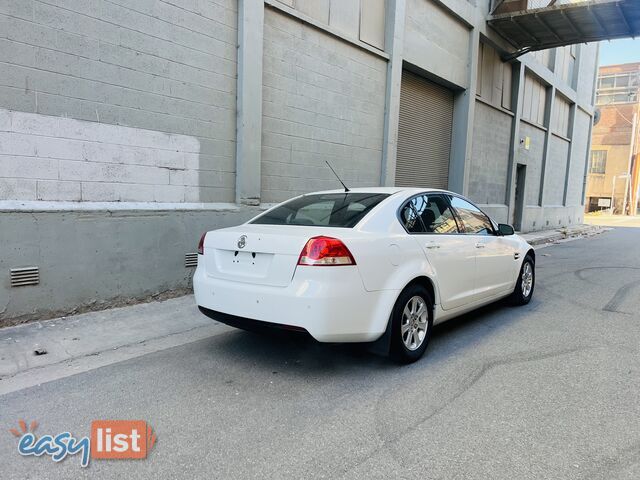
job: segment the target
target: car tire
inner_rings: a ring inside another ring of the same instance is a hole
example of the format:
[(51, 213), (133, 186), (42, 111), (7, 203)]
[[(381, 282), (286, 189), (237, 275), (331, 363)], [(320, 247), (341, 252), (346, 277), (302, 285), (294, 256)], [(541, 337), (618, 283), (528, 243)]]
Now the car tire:
[(532, 298), (535, 285), (535, 263), (533, 259), (530, 255), (527, 255), (524, 260), (519, 273), (513, 293), (511, 295), (510, 300), (513, 305), (519, 306), (528, 304)]
[(418, 284), (413, 284), (406, 288), (400, 295), (397, 300), (390, 317), (391, 325), (391, 331), (390, 354), (393, 359), (404, 364), (412, 363), (422, 357), (428, 345), (433, 325), (433, 300), (426, 288)]

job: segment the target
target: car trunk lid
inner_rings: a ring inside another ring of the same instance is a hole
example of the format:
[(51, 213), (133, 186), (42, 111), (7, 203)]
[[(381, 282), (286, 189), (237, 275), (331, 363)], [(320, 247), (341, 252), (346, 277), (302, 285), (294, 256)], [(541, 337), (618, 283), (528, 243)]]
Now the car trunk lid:
[(294, 275), (300, 253), (309, 238), (320, 234), (321, 229), (311, 227), (256, 225), (246, 224), (241, 226), (208, 232), (204, 244), (204, 264), (207, 275), (215, 278), (254, 284), (284, 287), (290, 284)]

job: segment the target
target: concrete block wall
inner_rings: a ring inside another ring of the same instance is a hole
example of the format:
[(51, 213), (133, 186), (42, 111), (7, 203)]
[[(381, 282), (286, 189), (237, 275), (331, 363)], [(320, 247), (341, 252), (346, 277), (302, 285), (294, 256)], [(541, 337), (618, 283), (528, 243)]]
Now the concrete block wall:
[(505, 204), (508, 178), (509, 153), (511, 141), (511, 127), (513, 120), (513, 116), (477, 100), (475, 108), (472, 155), (470, 169), (469, 189), (468, 193), (470, 198), (476, 202), (483, 204)]
[(310, 26), (273, 8), (265, 10), (263, 81), (262, 167), (262, 201), (266, 203), (279, 202), (298, 194), (316, 190), (339, 188), (339, 184), (324, 162), (329, 161), (347, 184), (354, 187), (379, 185), (381, 164), (385, 100), (386, 62), (383, 58)]
[(559, 206), (563, 205), (564, 197), (564, 188), (566, 177), (566, 171), (568, 159), (570, 142), (553, 134), (550, 139), (550, 147), (545, 170), (545, 181), (543, 201), (543, 206)]
[[(187, 172), (168, 178), (169, 172), (159, 174), (158, 183), (170, 185), (172, 181), (199, 188), (188, 195), (179, 193), (179, 189), (167, 188), (166, 195), (176, 201), (224, 202), (234, 200), (235, 164), (235, 106), (236, 84), (237, 0), (109, 1), (89, 0), (19, 1), (0, 1), (0, 106), (12, 110), (89, 121), (98, 124), (129, 126), (140, 129), (141, 138), (148, 130), (196, 137), (199, 144), (198, 159)], [(78, 199), (78, 186), (42, 184), (41, 190), (48, 196), (58, 189), (62, 199)], [(144, 176), (144, 170), (112, 166), (101, 170), (109, 184), (109, 176)], [(100, 194), (95, 190), (94, 196), (113, 201), (130, 196), (122, 189), (105, 186)], [(11, 189), (12, 195), (31, 197), (32, 189), (17, 186)], [(51, 162), (31, 163), (34, 172)], [(164, 155), (162, 142), (158, 147), (157, 157)], [(30, 169), (26, 157), (20, 170)], [(88, 132), (100, 130), (86, 123)], [(91, 174), (91, 169), (83, 164), (85, 174)], [(148, 188), (143, 198), (151, 199)], [(8, 181), (3, 190), (8, 191)]]
[[(197, 162), (191, 157), (188, 166), (173, 168), (156, 164), (158, 171), (126, 167), (127, 160), (99, 168), (82, 164), (81, 171), (70, 174), (66, 156), (57, 159), (63, 170), (56, 178), (38, 178), (36, 173), (27, 173), (29, 162), (5, 166), (0, 199), (33, 198), (33, 180), (40, 179), (40, 198), (66, 200), (236, 202), (236, 117), (238, 18), (238, 0), (113, 0), (106, 3), (98, 0), (26, 0), (0, 3), (0, 107), (19, 111), (133, 128), (143, 136), (148, 131), (191, 136), (199, 143)], [(265, 7), (262, 129), (260, 191), (252, 196), (265, 204), (280, 201), (302, 192), (336, 186), (323, 160), (331, 161), (352, 185), (379, 185), (385, 135), (385, 105), (393, 90), (387, 90), (387, 71), (394, 42), (384, 52), (332, 31), (330, 17), (327, 31), (316, 19), (310, 23), (273, 5), (299, 5), (304, 14), (303, 2), (268, 2)], [(473, 31), (486, 29), (484, 18), (472, 4), (456, 5), (457, 17), (427, 0), (405, 0), (388, 4), (388, 13), (401, 4), (403, 40), (396, 50), (396, 63), (408, 62), (454, 89), (465, 90), (473, 97), (475, 87)], [(504, 168), (504, 141), (493, 144), (480, 138), (491, 122), (470, 108), (455, 106), (457, 126), (466, 113), (475, 136), (455, 135), (453, 150), (464, 155), (461, 179), (454, 182), (481, 204), (499, 202), (502, 180), (491, 174)], [(523, 57), (527, 69), (547, 82), (556, 82), (561, 93), (572, 101), (585, 102), (594, 79), (584, 79), (595, 64), (593, 48), (581, 46), (578, 81), (578, 91), (573, 91), (553, 71), (537, 64), (533, 56)], [(32, 168), (52, 177), (52, 162), (34, 155)], [(87, 184), (86, 193), (76, 184), (86, 177), (104, 178), (105, 186)], [(146, 185), (135, 190), (118, 183)], [(106, 151), (96, 163), (109, 163)], [(134, 179), (148, 173), (147, 184)], [(166, 155), (159, 144), (156, 157)], [(167, 185), (166, 190), (148, 185)], [(27, 176), (32, 182), (18, 181)], [(21, 177), (10, 177), (19, 170)]]
[(527, 206), (524, 211), (522, 227), (524, 231), (531, 231), (552, 229), (556, 229), (564, 227), (583, 223), (584, 217), (584, 206), (574, 206), (570, 207), (562, 206), (548, 206), (544, 207), (534, 206)]
[(7, 200), (48, 201), (199, 202), (199, 141), (194, 137), (72, 119), (0, 109), (0, 198)]

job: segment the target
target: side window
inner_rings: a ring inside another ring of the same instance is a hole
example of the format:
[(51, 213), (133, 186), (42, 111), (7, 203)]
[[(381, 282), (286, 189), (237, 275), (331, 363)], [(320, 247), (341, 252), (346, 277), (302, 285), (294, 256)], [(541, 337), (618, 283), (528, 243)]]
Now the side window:
[(410, 233), (424, 233), (424, 229), (416, 207), (417, 201), (420, 197), (416, 197), (407, 203), (402, 209), (400, 215), (401, 220), (406, 230)]
[(458, 229), (455, 218), (445, 198), (440, 195), (423, 195), (414, 198), (409, 202), (405, 206), (401, 212), (401, 217), (407, 231), (411, 233), (438, 233), (442, 234), (453, 233), (458, 233)]
[(421, 214), (421, 217), (428, 233), (449, 234), (455, 234), (459, 233), (457, 224), (454, 215), (445, 198), (441, 195), (427, 195), (422, 197), (425, 201), (425, 207)]
[(465, 233), (469, 234), (484, 235), (493, 235), (493, 225), (487, 216), (476, 207), (470, 203), (458, 197), (453, 196), (449, 198), (453, 207), (462, 223), (461, 227)]

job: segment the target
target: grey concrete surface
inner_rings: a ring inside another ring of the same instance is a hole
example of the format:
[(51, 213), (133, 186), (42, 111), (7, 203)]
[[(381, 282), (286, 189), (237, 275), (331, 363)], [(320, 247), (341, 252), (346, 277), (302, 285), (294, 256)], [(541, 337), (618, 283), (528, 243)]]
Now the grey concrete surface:
[(546, 230), (521, 234), (520, 234), (531, 246), (539, 246), (566, 240), (572, 240), (600, 234), (608, 231), (608, 228), (595, 225), (584, 224), (552, 230)]
[[(200, 313), (191, 294), (182, 297), (65, 317), (0, 329), (0, 395), (103, 366), (156, 351), (206, 338), (231, 328), (212, 321)], [(36, 355), (36, 349), (43, 354)]]
[[(0, 327), (36, 319), (43, 319), (148, 300), (163, 293), (179, 291), (190, 291), (193, 268), (185, 268), (185, 254), (196, 252), (201, 232), (242, 223), (261, 211), (256, 208), (228, 206), (218, 209), (214, 204), (211, 208), (196, 210), (117, 210), (3, 211), (0, 229)], [(11, 288), (9, 271), (12, 267), (38, 266), (40, 270), (40, 283), (36, 286)]]
[[(640, 314), (640, 228), (619, 228), (601, 235), (539, 249), (535, 298), (529, 305), (517, 308), (496, 304), (437, 327), (425, 358), (410, 366), (400, 367), (357, 346), (323, 345), (292, 337), (267, 337), (231, 330), (197, 341), (0, 396), (0, 424), (6, 428), (0, 439), (3, 478), (147, 478), (287, 478), (598, 479), (637, 479), (640, 474)], [(93, 461), (87, 469), (81, 469), (76, 457), (55, 465), (49, 458), (21, 458), (16, 451), (16, 438), (5, 432), (21, 418), (40, 421), (39, 434), (68, 430), (79, 436), (88, 434), (92, 419), (145, 419), (158, 434), (158, 443), (146, 461)]]

